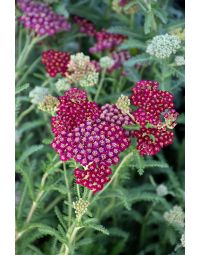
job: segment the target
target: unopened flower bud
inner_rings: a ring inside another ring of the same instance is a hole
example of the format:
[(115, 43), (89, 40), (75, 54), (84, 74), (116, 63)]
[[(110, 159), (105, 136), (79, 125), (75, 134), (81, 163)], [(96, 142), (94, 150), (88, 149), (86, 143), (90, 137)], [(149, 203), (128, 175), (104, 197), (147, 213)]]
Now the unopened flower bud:
[(78, 201), (74, 202), (73, 201), (73, 206), (75, 210), (76, 217), (79, 219), (87, 212), (87, 207), (89, 206), (89, 202), (87, 200), (83, 200), (81, 197)]
[(49, 95), (45, 97), (43, 101), (44, 102), (42, 102), (38, 105), (38, 109), (43, 110), (41, 111), (47, 112), (53, 115), (57, 109), (57, 107), (59, 104), (59, 100), (57, 98), (50, 95)]
[(128, 96), (121, 95), (118, 99), (116, 103), (117, 108), (121, 110), (122, 113), (127, 114), (130, 112), (130, 98), (129, 100)]
[(166, 196), (168, 194), (168, 190), (166, 186), (164, 184), (160, 184), (159, 187), (158, 185), (156, 191), (158, 196)]

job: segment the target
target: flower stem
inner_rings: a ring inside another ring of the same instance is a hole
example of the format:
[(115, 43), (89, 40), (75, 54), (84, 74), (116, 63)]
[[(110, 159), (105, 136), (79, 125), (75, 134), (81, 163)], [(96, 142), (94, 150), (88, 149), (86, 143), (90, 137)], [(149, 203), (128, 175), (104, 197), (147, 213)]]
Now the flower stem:
[(40, 191), (37, 195), (35, 201), (33, 201), (31, 208), (29, 211), (28, 215), (25, 222), (28, 223), (29, 223), (38, 205), (38, 203), (44, 192), (43, 188), (44, 188), (45, 183), (48, 176), (48, 174), (46, 171), (42, 178), (40, 186)]
[(102, 88), (105, 76), (106, 72), (106, 71), (105, 67), (102, 71), (100, 82), (98, 87), (97, 92), (95, 96), (94, 101), (97, 101), (98, 98)]
[(35, 66), (39, 63), (40, 59), (40, 57), (36, 59), (30, 66), (19, 81), (18, 80), (17, 85), (20, 84), (22, 84), (26, 78), (29, 74), (30, 73), (34, 70)]
[(35, 45), (37, 43), (43, 40), (46, 36), (41, 36), (43, 37), (35, 37), (30, 40), (30, 36), (28, 39), (25, 44), (24, 48), (19, 57), (16, 65), (16, 69), (20, 69), (25, 63), (26, 62), (29, 55), (31, 51)]
[[(67, 164), (63, 163), (64, 175), (65, 182), (68, 190), (67, 196), (68, 194), (68, 200), (69, 204), (72, 204), (72, 201), (70, 189), (68, 178), (66, 172), (67, 172), (66, 165)], [(72, 214), (72, 207), (70, 206), (68, 206), (68, 211), (69, 217), (68, 226), (70, 226)]]
[(33, 110), (35, 106), (32, 104), (31, 106), (21, 113), (17, 120), (16, 121), (16, 126), (18, 126), (24, 117), (27, 115)]

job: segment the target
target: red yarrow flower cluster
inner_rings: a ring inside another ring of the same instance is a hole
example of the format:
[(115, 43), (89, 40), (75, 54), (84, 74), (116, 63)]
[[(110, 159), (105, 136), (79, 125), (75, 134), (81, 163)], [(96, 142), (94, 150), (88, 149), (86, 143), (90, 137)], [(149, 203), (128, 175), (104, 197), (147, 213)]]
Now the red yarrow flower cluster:
[(64, 16), (56, 13), (47, 5), (46, 4), (31, 0), (18, 0), (17, 2), (20, 9), (22, 10), (23, 14), (19, 19), (25, 27), (35, 31), (39, 36), (43, 36), (46, 35), (51, 36), (61, 31), (69, 31), (71, 27)]
[[(143, 80), (136, 83), (136, 86), (132, 90), (132, 94), (130, 98), (132, 105), (139, 107), (133, 114), (136, 123), (141, 126), (140, 130), (133, 131), (133, 136), (137, 137), (137, 148), (140, 152), (141, 155), (154, 155), (159, 152), (161, 148), (168, 145), (173, 143), (173, 132), (167, 130), (166, 127), (170, 125), (174, 127), (176, 119), (178, 115), (174, 108), (173, 96), (170, 92), (166, 91), (159, 90), (158, 86), (158, 82), (152, 81)], [(163, 117), (167, 120), (169, 120), (167, 124), (162, 122)]]
[(80, 30), (80, 32), (85, 34), (89, 36), (95, 36), (95, 35), (97, 32), (95, 27), (93, 23), (88, 20), (78, 16), (74, 16), (73, 19), (78, 26), (79, 24)]
[(137, 148), (140, 152), (141, 155), (148, 155), (152, 156), (158, 153), (162, 147), (172, 144), (173, 142), (174, 135), (173, 132), (166, 130), (166, 128), (159, 128), (161, 129), (155, 128), (147, 128), (143, 127), (139, 130), (134, 131), (134, 132), (133, 136), (137, 138)]
[(100, 115), (101, 111), (97, 104), (95, 102), (91, 102), (87, 100), (87, 95), (85, 91), (76, 88), (72, 88), (63, 94), (65, 95), (58, 98), (60, 102), (60, 103), (57, 108), (56, 116), (52, 116), (52, 132), (56, 135), (58, 135), (63, 131), (71, 132), (74, 128), (79, 126), (80, 124), (85, 122), (90, 121), (97, 119)]
[(94, 53), (101, 52), (105, 50), (113, 51), (116, 47), (120, 45), (127, 37), (123, 35), (119, 34), (115, 34), (108, 32), (107, 31), (103, 29), (95, 34), (96, 42), (94, 46), (89, 49), (89, 52), (93, 54)]
[(42, 62), (45, 66), (47, 72), (51, 77), (55, 77), (58, 74), (62, 74), (60, 75), (65, 76), (66, 71), (70, 60), (70, 54), (66, 52), (63, 52), (50, 49), (52, 50), (48, 50), (42, 53)]
[(101, 110), (95, 102), (88, 102), (85, 91), (74, 88), (65, 92), (65, 96), (59, 97), (60, 104), (57, 106), (58, 110), (55, 116), (52, 117), (52, 131), (55, 135), (52, 146), (60, 156), (61, 161), (66, 161), (72, 158), (84, 166), (87, 166), (88, 164), (93, 162), (98, 165), (103, 163), (108, 166), (119, 162), (119, 154), (129, 146), (130, 142), (129, 138), (126, 135), (124, 130), (118, 125), (100, 119)]
[(76, 179), (76, 183), (86, 187), (95, 193), (103, 189), (104, 185), (110, 181), (109, 175), (113, 174), (112, 173), (111, 169), (105, 165), (103, 164), (101, 164), (98, 166), (93, 163), (88, 166), (87, 170), (84, 171), (79, 168), (75, 169), (74, 172)]
[(123, 130), (123, 129), (116, 125), (105, 122), (98, 119), (93, 122), (86, 122), (81, 124), (70, 132), (63, 131), (58, 135), (55, 138), (51, 146), (60, 154), (60, 158), (62, 161), (66, 161), (72, 158), (74, 159), (82, 165), (87, 166), (88, 164), (93, 162), (98, 165), (102, 163), (108, 166), (119, 163), (119, 154), (123, 151), (129, 146), (130, 142)]

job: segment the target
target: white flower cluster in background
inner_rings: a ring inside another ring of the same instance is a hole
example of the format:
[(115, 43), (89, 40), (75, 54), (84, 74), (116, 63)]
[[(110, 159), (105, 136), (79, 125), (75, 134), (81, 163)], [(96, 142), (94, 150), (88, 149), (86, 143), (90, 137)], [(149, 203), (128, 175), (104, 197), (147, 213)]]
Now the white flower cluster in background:
[(157, 194), (157, 195), (162, 196), (166, 196), (168, 193), (168, 188), (163, 184), (159, 184), (161, 185), (158, 185), (156, 190)]
[(112, 67), (113, 63), (114, 65), (114, 61), (111, 57), (107, 56), (103, 56), (105, 57), (100, 58), (100, 66), (105, 69)]
[(47, 88), (39, 87), (38, 86), (36, 87), (31, 91), (30, 90), (29, 96), (31, 100), (32, 105), (33, 104), (37, 104), (36, 105), (42, 102), (43, 102), (43, 101), (46, 95), (47, 96), (49, 94), (49, 90)]
[(182, 227), (184, 226), (184, 221), (185, 215), (181, 207), (176, 205), (173, 208), (167, 212), (164, 213), (164, 219), (170, 224), (174, 225), (174, 224), (178, 225)]
[(173, 54), (175, 54), (180, 47), (181, 43), (181, 41), (177, 36), (166, 34), (162, 35), (159, 35), (154, 37), (147, 47), (146, 52), (151, 55), (157, 57), (155, 58), (164, 59), (168, 58)]

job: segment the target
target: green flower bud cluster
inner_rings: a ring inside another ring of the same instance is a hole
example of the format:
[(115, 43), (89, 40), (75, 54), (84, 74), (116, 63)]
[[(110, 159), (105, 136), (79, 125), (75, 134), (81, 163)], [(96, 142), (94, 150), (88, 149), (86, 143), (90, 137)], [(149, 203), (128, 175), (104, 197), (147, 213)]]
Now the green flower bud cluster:
[(42, 111), (49, 113), (53, 115), (57, 109), (58, 104), (59, 106), (59, 101), (56, 97), (49, 95), (45, 97), (43, 101), (44, 102), (42, 102), (38, 105), (38, 109), (40, 109)]
[(117, 108), (120, 109), (123, 114), (128, 114), (130, 111), (130, 100), (128, 96), (121, 95), (118, 99), (116, 103)]
[(89, 206), (89, 202), (80, 198), (78, 201), (74, 202), (73, 201), (73, 206), (75, 210), (76, 217), (79, 219), (87, 212), (87, 207)]
[(156, 190), (157, 194), (157, 195), (163, 197), (161, 196), (166, 196), (168, 193), (168, 188), (163, 184), (159, 184), (161, 185), (158, 185)]

